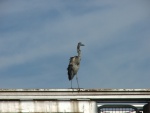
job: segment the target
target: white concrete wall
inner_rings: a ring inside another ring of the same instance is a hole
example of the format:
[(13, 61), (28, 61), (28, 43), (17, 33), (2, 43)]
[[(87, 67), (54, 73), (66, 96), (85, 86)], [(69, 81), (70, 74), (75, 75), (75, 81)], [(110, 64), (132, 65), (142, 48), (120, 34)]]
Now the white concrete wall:
[(92, 101), (8, 101), (4, 100), (6, 101), (0, 101), (0, 113), (3, 112), (17, 112), (21, 113), (22, 112), (44, 112), (42, 113), (47, 112), (64, 112), (62, 113), (69, 112), (75, 112), (92, 113), (97, 113), (97, 107), (96, 102)]

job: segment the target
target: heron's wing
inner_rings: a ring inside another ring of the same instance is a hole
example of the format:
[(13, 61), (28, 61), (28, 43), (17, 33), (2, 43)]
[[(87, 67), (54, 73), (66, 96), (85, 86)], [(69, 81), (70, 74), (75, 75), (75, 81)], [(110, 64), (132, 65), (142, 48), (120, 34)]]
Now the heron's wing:
[(68, 71), (68, 79), (70, 80), (74, 79), (73, 78), (77, 73), (79, 68), (80, 62), (80, 58), (77, 56), (73, 56), (75, 57), (70, 57), (70, 61), (67, 69)]
[(73, 79), (74, 75), (73, 65), (71, 64), (69, 64), (67, 69), (68, 71), (68, 79), (71, 80)]
[(76, 56), (72, 57), (70, 57), (70, 61), (67, 69), (68, 71), (68, 79), (71, 80), (72, 80), (76, 73), (75, 72), (75, 68), (74, 68), (76, 64)]

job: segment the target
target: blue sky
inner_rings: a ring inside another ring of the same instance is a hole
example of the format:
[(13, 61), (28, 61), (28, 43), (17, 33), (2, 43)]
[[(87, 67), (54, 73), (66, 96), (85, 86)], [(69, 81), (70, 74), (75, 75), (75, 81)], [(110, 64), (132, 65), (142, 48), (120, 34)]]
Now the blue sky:
[[(79, 72), (78, 73), (79, 83), (81, 88), (150, 88), (150, 13), (150, 0), (126, 0), (122, 1), (118, 0), (109, 0), (105, 1), (95, 0), (44, 0), (1, 0), (0, 3), (0, 78), (0, 88), (70, 88), (70, 83), (67, 76), (67, 67), (71, 56), (77, 55), (76, 50), (77, 43), (80, 41), (86, 45), (80, 49), (82, 49), (82, 58)], [(73, 79), (73, 87), (77, 88), (76, 79)]]

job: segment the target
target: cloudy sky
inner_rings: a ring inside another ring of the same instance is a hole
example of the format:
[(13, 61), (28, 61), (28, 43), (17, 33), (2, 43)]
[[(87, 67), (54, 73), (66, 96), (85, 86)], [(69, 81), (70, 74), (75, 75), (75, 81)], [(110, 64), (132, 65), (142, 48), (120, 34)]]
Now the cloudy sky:
[[(70, 88), (70, 82), (67, 75), (67, 68), (70, 56), (77, 55), (76, 50), (77, 43), (81, 42), (85, 44), (85, 46), (81, 48), (82, 52), (82, 58), (79, 72), (78, 73), (79, 83), (81, 88), (150, 88), (150, 0), (125, 0), (123, 1), (117, 0), (73, 0), (5, 0), (0, 0), (0, 88)], [(76, 79), (74, 77), (73, 82), (73, 87), (77, 87)]]

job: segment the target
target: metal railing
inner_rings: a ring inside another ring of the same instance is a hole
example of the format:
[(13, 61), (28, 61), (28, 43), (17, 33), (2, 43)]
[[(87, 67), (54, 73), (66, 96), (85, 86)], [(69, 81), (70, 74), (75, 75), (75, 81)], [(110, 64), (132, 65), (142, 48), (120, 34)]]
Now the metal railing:
[(113, 105), (103, 105), (99, 107), (98, 108), (98, 113), (138, 113), (138, 109), (135, 107), (131, 105), (118, 105), (120, 104), (116, 105), (112, 104)]

